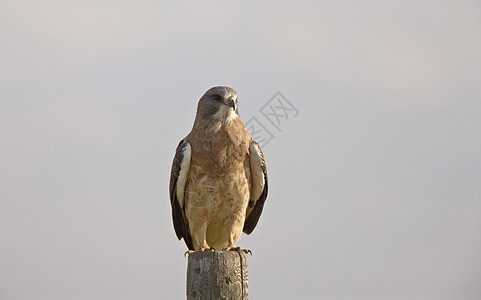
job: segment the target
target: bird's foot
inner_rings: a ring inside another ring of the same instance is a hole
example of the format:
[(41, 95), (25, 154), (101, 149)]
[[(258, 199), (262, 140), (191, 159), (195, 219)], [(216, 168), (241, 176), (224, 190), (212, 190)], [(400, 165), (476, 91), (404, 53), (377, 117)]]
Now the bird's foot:
[(200, 247), (197, 251), (191, 250), (189, 250), (184, 253), (184, 258), (187, 255), (189, 255), (196, 252), (203, 252), (212, 251), (216, 251), (215, 248), (211, 247)]
[(198, 251), (201, 252), (216, 251), (214, 247), (200, 247)]
[(230, 251), (243, 252), (247, 254), (251, 254), (252, 257), (252, 253), (251, 250), (247, 249), (242, 249), (239, 247), (238, 247), (227, 246), (223, 248), (223, 251)]

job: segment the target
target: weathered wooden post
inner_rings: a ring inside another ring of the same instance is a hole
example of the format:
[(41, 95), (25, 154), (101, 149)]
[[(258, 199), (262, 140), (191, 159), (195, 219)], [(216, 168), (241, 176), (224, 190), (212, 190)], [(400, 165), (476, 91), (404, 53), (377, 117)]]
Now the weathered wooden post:
[(247, 256), (244, 252), (228, 251), (210, 251), (206, 252), (197, 252), (190, 254), (188, 258), (187, 277), (187, 285), (186, 287), (188, 300), (219, 299), (238, 299), (243, 300), (248, 299), (248, 278), (247, 271), (248, 269)]

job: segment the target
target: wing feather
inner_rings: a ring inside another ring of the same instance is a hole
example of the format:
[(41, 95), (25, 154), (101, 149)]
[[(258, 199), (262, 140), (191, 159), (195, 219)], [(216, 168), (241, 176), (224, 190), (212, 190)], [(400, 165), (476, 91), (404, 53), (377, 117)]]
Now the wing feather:
[(172, 210), (172, 215), (173, 223), (176, 235), (179, 240), (183, 238), (187, 246), (190, 250), (194, 250), (187, 220), (185, 216), (184, 197), (184, 192), (190, 167), (191, 153), (191, 147), (189, 143), (184, 140), (181, 140), (177, 148), (172, 165), (169, 186), (170, 199)]
[(246, 217), (243, 229), (243, 233), (250, 234), (256, 226), (261, 215), (268, 191), (268, 184), (267, 171), (264, 156), (258, 144), (252, 140), (249, 149), (249, 153), (251, 173), (251, 198), (248, 205), (246, 213)]

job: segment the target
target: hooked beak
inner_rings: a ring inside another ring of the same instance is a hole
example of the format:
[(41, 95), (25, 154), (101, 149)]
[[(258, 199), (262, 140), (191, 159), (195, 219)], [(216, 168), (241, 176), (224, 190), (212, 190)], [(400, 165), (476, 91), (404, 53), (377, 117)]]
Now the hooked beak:
[(229, 106), (233, 108), (234, 111), (236, 111), (236, 103), (234, 99), (231, 99), (228, 104)]

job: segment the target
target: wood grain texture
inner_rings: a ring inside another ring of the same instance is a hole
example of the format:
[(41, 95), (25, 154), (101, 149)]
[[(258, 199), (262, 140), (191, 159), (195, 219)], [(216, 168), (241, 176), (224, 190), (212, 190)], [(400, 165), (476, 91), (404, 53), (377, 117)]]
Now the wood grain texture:
[(196, 252), (189, 255), (187, 271), (187, 285), (186, 287), (188, 300), (218, 299), (248, 299), (248, 267), (247, 256), (244, 252), (226, 251), (214, 251), (212, 252)]

